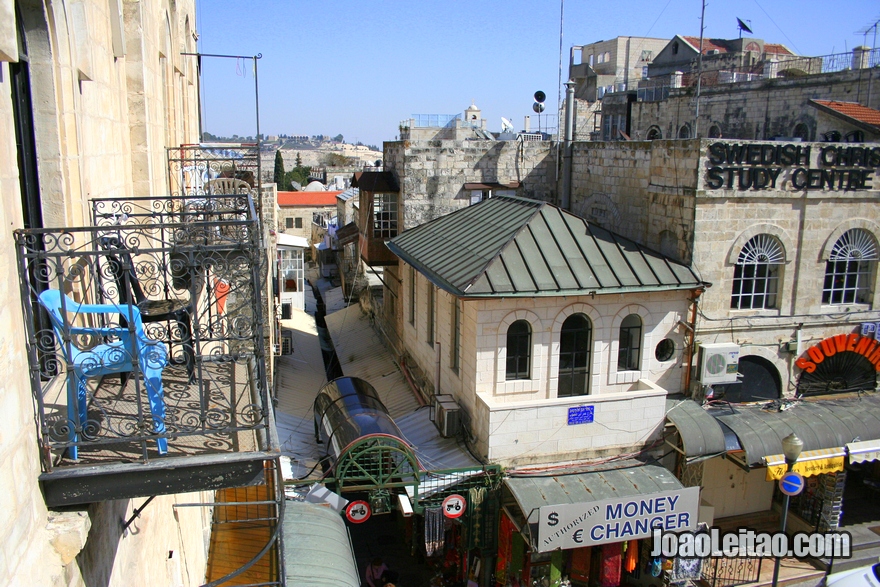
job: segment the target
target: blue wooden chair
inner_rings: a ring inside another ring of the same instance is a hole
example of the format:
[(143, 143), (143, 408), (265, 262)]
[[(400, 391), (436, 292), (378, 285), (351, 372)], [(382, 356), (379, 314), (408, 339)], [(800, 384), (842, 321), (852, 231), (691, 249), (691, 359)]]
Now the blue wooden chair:
[[(70, 440), (75, 443), (78, 439), (78, 428), (82, 429), (87, 420), (87, 404), (86, 379), (113, 373), (124, 373), (133, 371), (135, 362), (143, 375), (153, 421), (153, 433), (161, 434), (165, 433), (165, 405), (163, 399), (162, 372), (168, 361), (167, 350), (161, 342), (148, 339), (145, 334), (140, 311), (135, 305), (85, 304), (77, 303), (53, 288), (39, 294), (39, 301), (48, 313), (68, 366), (68, 417), (71, 429)], [(67, 315), (100, 314), (114, 316), (110, 321), (116, 326), (100, 327), (84, 327), (72, 325)], [(75, 346), (73, 338), (89, 336), (102, 341), (90, 348), (84, 349)], [(157, 438), (159, 454), (167, 454), (167, 438)], [(77, 445), (70, 446), (70, 458), (78, 459)], [(122, 318), (134, 328), (134, 338), (128, 327), (119, 326)]]

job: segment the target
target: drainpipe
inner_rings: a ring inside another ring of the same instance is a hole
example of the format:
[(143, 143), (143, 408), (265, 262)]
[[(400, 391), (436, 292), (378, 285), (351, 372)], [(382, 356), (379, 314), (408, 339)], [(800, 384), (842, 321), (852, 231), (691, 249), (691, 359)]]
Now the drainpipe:
[(571, 207), (572, 173), (572, 147), (574, 127), (574, 102), (575, 82), (570, 80), (565, 83), (566, 88), (564, 142), (563, 149), (562, 190), (561, 207), (566, 210), (570, 211)]
[(440, 394), (440, 387), (441, 365), (441, 344), (439, 341), (435, 341), (435, 363), (434, 386), (434, 394), (435, 396)]
[(691, 332), (691, 342), (687, 350), (687, 363), (685, 375), (685, 383), (684, 390), (685, 394), (689, 394), (691, 381), (692, 363), (696, 342), (695, 330), (696, 326), (697, 306), (700, 295), (706, 290), (702, 289), (697, 289), (692, 291), (693, 295), (692, 302), (692, 311), (690, 324), (683, 324)]

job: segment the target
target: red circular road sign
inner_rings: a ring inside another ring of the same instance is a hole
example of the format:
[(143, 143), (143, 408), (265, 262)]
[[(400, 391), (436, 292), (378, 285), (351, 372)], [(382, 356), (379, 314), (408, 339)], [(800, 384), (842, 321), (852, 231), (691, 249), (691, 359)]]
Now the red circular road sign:
[(460, 517), (464, 514), (466, 507), (466, 502), (464, 497), (458, 494), (452, 494), (445, 498), (442, 504), (442, 510), (444, 515), (449, 518), (456, 518)]
[(371, 515), (371, 509), (369, 504), (365, 501), (361, 500), (357, 500), (348, 504), (345, 511), (347, 519), (351, 522), (356, 524), (365, 522)]

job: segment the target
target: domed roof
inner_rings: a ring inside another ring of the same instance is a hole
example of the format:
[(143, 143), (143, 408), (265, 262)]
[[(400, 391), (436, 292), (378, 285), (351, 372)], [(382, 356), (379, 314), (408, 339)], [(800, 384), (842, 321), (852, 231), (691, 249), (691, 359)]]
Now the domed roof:
[(315, 180), (310, 182), (302, 191), (326, 191), (326, 187), (319, 181)]
[(472, 103), (472, 105), (467, 108), (466, 111), (480, 111), (480, 110), (476, 105)]

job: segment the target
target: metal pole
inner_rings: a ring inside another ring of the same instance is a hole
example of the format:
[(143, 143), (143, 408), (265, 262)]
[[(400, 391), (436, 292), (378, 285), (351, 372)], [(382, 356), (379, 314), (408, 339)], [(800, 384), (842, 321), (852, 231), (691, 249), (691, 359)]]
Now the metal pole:
[(705, 0), (703, 0), (701, 12), (701, 23), (699, 45), (698, 63), (697, 80), (695, 100), (695, 114), (693, 138), (699, 138), (698, 128), (700, 112), (700, 101), (702, 68), (703, 46), (704, 25), (705, 9)]
[[(784, 500), (781, 525), (781, 530), (784, 534), (786, 530), (787, 518), (790, 500), (790, 496), (786, 494)], [(775, 560), (771, 586), (773, 587), (777, 587), (778, 581), (778, 577), (780, 568), (781, 558), (777, 556)], [(787, 471), (792, 471), (795, 462), (788, 462)]]

